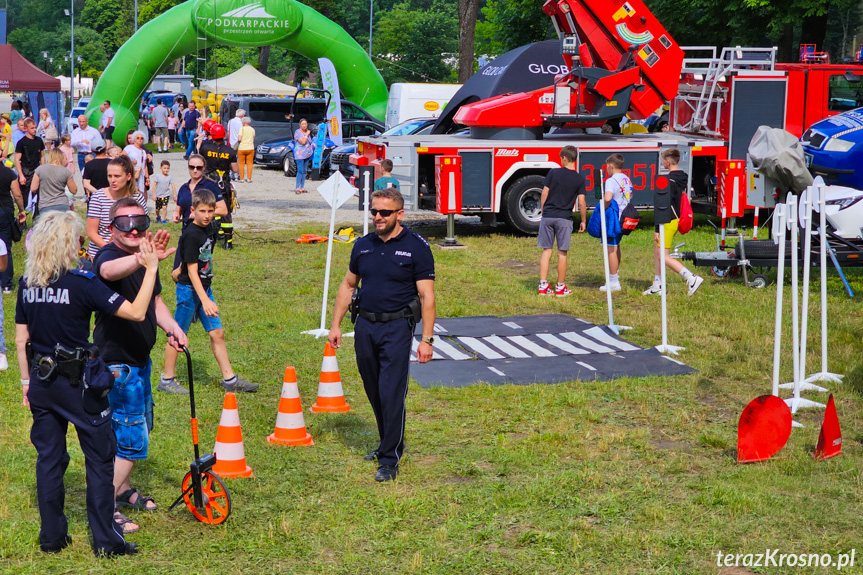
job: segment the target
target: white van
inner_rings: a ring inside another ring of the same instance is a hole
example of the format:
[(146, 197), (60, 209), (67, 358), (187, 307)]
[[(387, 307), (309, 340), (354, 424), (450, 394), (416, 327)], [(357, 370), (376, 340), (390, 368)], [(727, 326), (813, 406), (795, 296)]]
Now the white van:
[(437, 117), (441, 112), (454, 94), (461, 88), (461, 84), (430, 84), (408, 83), (395, 83), (391, 85), (388, 99), (385, 123), (388, 129), (406, 120), (421, 117)]

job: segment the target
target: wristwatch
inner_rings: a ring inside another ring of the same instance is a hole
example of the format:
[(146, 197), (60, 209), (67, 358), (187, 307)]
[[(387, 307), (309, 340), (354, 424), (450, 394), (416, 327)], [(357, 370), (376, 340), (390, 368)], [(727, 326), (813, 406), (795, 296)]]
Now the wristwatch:
[(421, 340), (422, 343), (427, 343), (432, 346), (434, 339), (433, 335), (428, 337), (422, 337)]

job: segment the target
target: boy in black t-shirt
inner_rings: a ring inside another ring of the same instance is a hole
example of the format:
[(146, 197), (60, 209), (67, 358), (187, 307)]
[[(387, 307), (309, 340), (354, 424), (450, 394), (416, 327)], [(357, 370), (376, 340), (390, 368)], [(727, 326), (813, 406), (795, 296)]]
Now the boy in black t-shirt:
[[(214, 216), (216, 200), (212, 192), (202, 188), (196, 188), (192, 200), (192, 221), (183, 229), (178, 248), (182, 264), (176, 287), (176, 306), (175, 319), (186, 334), (193, 319), (196, 315), (210, 337), (212, 349), (223, 376), (222, 383), (225, 391), (254, 391), (259, 385), (239, 378), (233, 371), (228, 356), (223, 329), (211, 287), (213, 276), (212, 256), (213, 240), (206, 230)], [(176, 382), (175, 368), (178, 352), (168, 344), (165, 351), (164, 374), (157, 389), (171, 393), (183, 393)]]
[(22, 194), (29, 194), (30, 188), (35, 171), (44, 161), (43, 153), (45, 146), (41, 138), (36, 138), (36, 123), (32, 118), (23, 119), (25, 134), (18, 142), (15, 148), (14, 162), (19, 176), (19, 182)]
[[(567, 267), (567, 255), (573, 228), (572, 213), (577, 201), (581, 217), (578, 233), (584, 233), (587, 221), (585, 193), (585, 178), (574, 169), (578, 151), (572, 146), (566, 146), (560, 150), (561, 168), (552, 169), (546, 177), (541, 197), (541, 218), (538, 237), (538, 245), (543, 251), (540, 262), (540, 280), (538, 291), (539, 295), (555, 295), (561, 298), (572, 293), (565, 283), (565, 278)], [(554, 289), (549, 285), (547, 279), (555, 240), (558, 248), (557, 285)]]

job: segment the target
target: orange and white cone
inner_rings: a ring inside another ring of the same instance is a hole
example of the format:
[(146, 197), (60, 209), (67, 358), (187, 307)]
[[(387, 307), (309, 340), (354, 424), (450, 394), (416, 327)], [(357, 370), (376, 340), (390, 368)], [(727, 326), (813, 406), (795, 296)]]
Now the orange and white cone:
[(325, 348), (322, 364), (318, 391), (316, 403), (310, 407), (312, 412), (344, 412), (351, 411), (350, 405), (346, 403), (342, 386), (334, 348), (327, 342)]
[(274, 433), (266, 438), (270, 443), (286, 445), (315, 445), (311, 436), (306, 430), (298, 388), (297, 380), (294, 367), (286, 367)]
[(246, 463), (241, 429), (236, 397), (233, 392), (226, 392), (224, 404), (217, 435), (214, 451), (217, 461), (212, 470), (219, 475), (226, 478), (247, 477), (252, 476), (252, 470)]

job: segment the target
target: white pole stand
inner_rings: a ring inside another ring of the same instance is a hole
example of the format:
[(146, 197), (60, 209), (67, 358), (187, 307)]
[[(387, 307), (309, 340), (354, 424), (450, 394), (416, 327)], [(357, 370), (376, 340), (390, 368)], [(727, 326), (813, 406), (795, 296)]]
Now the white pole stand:
[[(803, 204), (803, 220), (805, 233), (803, 261), (803, 283), (802, 312), (800, 324), (799, 355), (799, 372), (801, 380), (806, 373), (806, 359), (807, 351), (809, 306), (812, 236), (811, 232), (812, 210), (812, 194), (815, 187), (808, 187)], [(781, 384), (780, 389), (794, 389), (796, 384), (801, 392), (805, 391), (828, 392), (826, 388), (804, 381)]]
[(776, 298), (773, 361), (772, 388), (772, 395), (779, 397), (779, 384), (781, 361), (781, 346), (782, 330), (784, 283), (785, 259), (785, 242), (786, 234), (784, 205), (776, 205), (773, 218), (773, 240), (778, 243), (778, 259), (776, 283), (777, 287)]
[(827, 352), (828, 333), (827, 328), (827, 266), (826, 262), (827, 256), (826, 219), (826, 196), (822, 181), (817, 181), (814, 188), (818, 189), (819, 221), (820, 259), (821, 332), (821, 371), (807, 377), (805, 382), (813, 382), (817, 381), (837, 383), (841, 382), (843, 375), (832, 373), (828, 371)]
[(676, 355), (681, 351), (685, 350), (685, 347), (675, 346), (668, 344), (667, 322), (666, 279), (665, 244), (665, 224), (660, 224), (659, 251), (661, 262), (661, 320), (662, 344), (655, 348), (663, 354)]
[[(629, 326), (615, 325), (613, 315), (612, 292), (610, 288), (610, 271), (607, 238), (607, 227), (605, 209), (604, 190), (602, 196), (595, 208), (600, 210), (601, 230), (601, 242), (603, 252), (606, 294), (609, 321), (608, 326), (617, 336), (621, 331), (634, 329)], [(601, 169), (601, 187), (604, 187), (604, 174)]]

